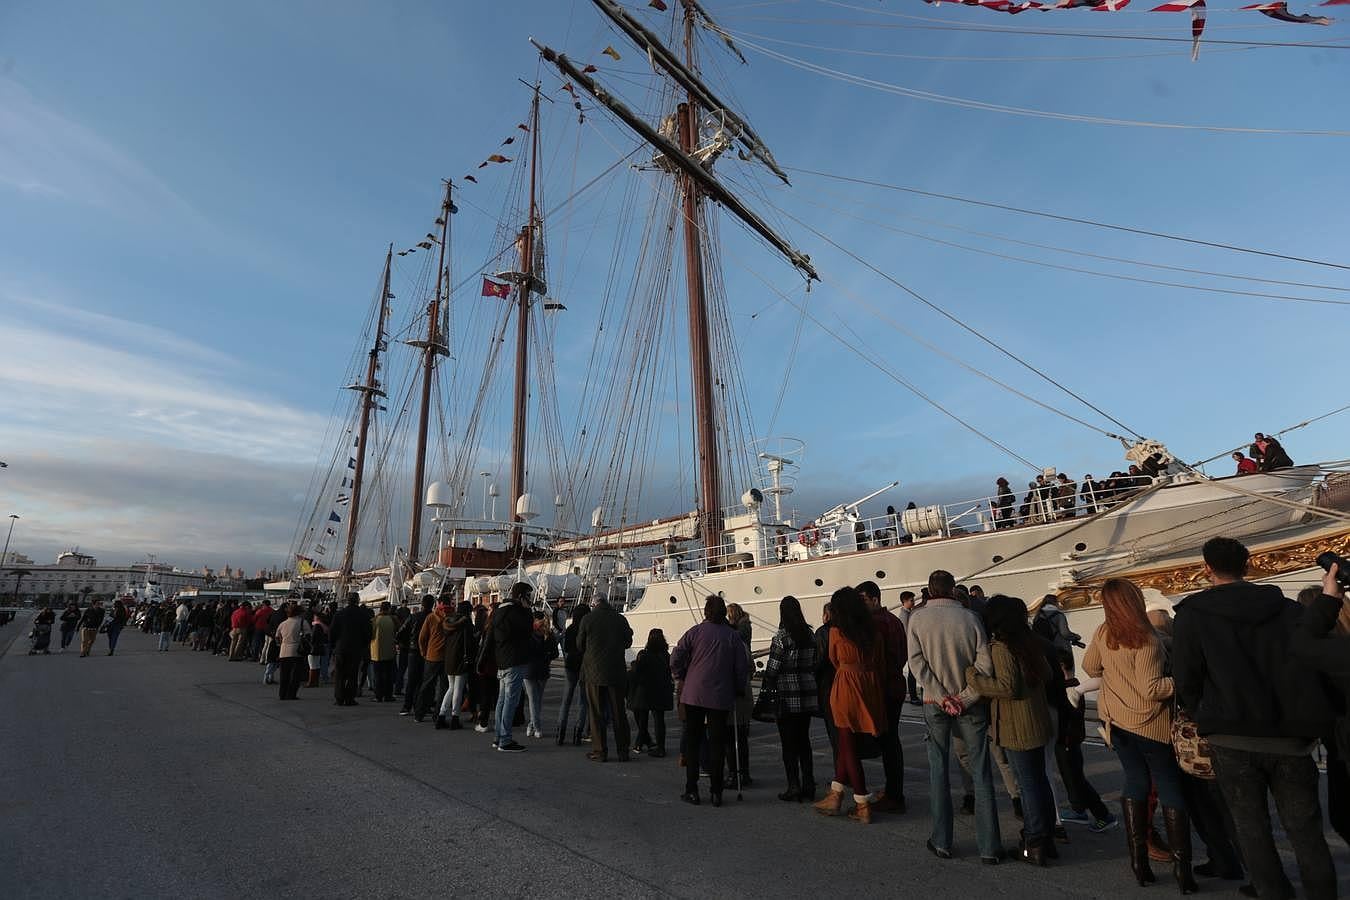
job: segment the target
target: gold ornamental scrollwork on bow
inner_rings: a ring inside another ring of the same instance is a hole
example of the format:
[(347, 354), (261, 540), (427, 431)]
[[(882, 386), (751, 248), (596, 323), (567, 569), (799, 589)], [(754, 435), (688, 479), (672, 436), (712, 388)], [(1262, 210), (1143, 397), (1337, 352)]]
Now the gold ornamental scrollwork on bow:
[[(1274, 576), (1315, 566), (1317, 556), (1324, 552), (1331, 551), (1344, 556), (1350, 556), (1350, 530), (1339, 534), (1254, 552), (1249, 560), (1248, 578), (1253, 580)], [(1142, 589), (1153, 588), (1167, 595), (1186, 594), (1210, 587), (1202, 562), (1172, 568), (1123, 574)], [(1093, 605), (1099, 602), (1098, 592), (1104, 578), (1060, 591), (1059, 596), (1061, 608), (1072, 609)]]

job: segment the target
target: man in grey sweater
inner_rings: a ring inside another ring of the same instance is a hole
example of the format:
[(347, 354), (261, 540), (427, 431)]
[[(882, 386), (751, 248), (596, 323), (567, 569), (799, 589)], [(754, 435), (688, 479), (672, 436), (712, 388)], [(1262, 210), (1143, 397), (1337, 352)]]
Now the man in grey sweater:
[(995, 865), (1002, 857), (1001, 837), (995, 805), (988, 737), (989, 707), (966, 683), (966, 670), (972, 665), (983, 674), (993, 674), (987, 638), (979, 618), (955, 599), (955, 579), (948, 571), (936, 570), (929, 576), (929, 601), (910, 614), (908, 640), (909, 666), (923, 693), (930, 775), (930, 801), (933, 824), (927, 848), (942, 860), (952, 858), (953, 814), (949, 782), (950, 744), (955, 733), (969, 748), (974, 785), (977, 841), (982, 861)]

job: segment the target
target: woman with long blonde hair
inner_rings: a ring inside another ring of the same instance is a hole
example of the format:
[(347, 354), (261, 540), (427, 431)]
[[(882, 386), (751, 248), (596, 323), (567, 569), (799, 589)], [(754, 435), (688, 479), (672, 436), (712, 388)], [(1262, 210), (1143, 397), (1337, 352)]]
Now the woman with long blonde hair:
[(1171, 743), (1173, 679), (1166, 674), (1166, 658), (1162, 643), (1148, 621), (1143, 594), (1132, 581), (1117, 578), (1106, 581), (1100, 594), (1106, 621), (1096, 630), (1082, 662), (1087, 675), (1103, 679), (1097, 708), (1108, 742), (1121, 761), (1125, 777), (1122, 799), (1127, 846), (1133, 872), (1140, 887), (1156, 880), (1149, 865), (1147, 838), (1149, 784), (1156, 784), (1173, 855), (1174, 873), (1182, 894), (1196, 891), (1190, 863), (1190, 825), (1186, 810), (1182, 780)]

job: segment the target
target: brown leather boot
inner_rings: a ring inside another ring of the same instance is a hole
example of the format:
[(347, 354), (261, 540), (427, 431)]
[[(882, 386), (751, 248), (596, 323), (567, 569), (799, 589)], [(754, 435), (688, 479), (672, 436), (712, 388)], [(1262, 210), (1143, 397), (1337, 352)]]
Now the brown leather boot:
[(836, 816), (840, 814), (844, 795), (843, 786), (836, 782), (832, 782), (829, 791), (823, 799), (813, 804), (814, 809), (823, 815)]
[(848, 814), (848, 818), (862, 824), (867, 825), (872, 823), (872, 807), (868, 796), (854, 795), (855, 806)]
[(1156, 879), (1149, 864), (1148, 840), (1149, 822), (1147, 815), (1147, 802), (1122, 798), (1122, 816), (1130, 865), (1139, 886), (1155, 883)]
[(1189, 818), (1185, 809), (1163, 807), (1163, 816), (1170, 846), (1173, 871), (1180, 893), (1185, 895), (1197, 892), (1198, 888), (1193, 876), (1192, 867), (1192, 845)]

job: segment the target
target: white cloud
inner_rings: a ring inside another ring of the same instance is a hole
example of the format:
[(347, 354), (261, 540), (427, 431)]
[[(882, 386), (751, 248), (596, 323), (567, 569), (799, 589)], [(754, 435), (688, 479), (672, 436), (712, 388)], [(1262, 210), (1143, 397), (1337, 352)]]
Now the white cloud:
[(159, 447), (228, 448), (245, 458), (263, 455), (290, 460), (311, 460), (325, 423), (319, 416), (272, 399), (251, 394), (221, 382), (213, 351), (185, 338), (148, 330), (145, 341), (116, 339), (116, 335), (134, 333), (139, 325), (99, 314), (91, 314), (103, 321), (103, 337), (83, 336), (40, 324), (12, 324), (7, 330), (7, 351), (0, 355), (0, 380), (5, 396), (0, 402), (10, 419), (62, 432), (152, 439)]
[(95, 131), (44, 106), (33, 94), (13, 79), (0, 77), (0, 187), (104, 207), (127, 209), (168, 209), (201, 223), (201, 216), (146, 166)]

